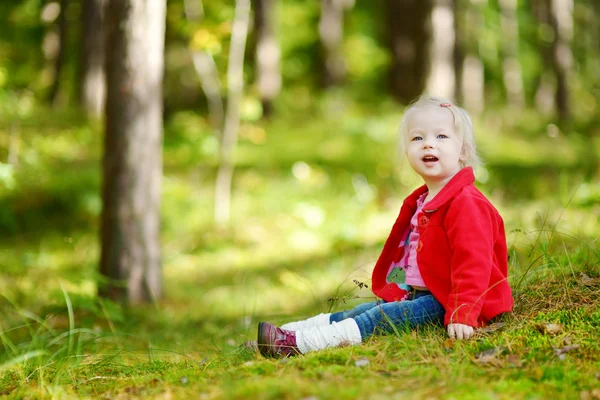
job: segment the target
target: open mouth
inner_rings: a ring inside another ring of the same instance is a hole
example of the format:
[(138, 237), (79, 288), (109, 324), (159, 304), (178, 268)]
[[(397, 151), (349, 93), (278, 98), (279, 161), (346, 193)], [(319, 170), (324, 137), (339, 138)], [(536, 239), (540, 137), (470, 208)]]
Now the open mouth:
[(438, 158), (434, 156), (426, 156), (422, 158), (422, 161), (427, 162), (433, 162), (438, 161)]

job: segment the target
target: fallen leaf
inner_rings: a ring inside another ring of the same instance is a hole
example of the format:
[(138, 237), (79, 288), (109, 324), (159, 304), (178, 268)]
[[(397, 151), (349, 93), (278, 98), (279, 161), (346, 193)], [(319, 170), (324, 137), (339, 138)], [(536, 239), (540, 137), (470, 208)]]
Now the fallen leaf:
[(565, 355), (566, 353), (579, 348), (580, 346), (576, 344), (572, 345), (565, 346), (561, 348), (554, 348), (554, 352), (557, 357), (561, 360), (561, 361), (566, 359)]
[(510, 354), (509, 356), (508, 354), (507, 361), (508, 363), (515, 367), (522, 367), (523, 365), (523, 361), (519, 356), (514, 354)]
[(582, 272), (580, 274), (580, 283), (584, 285), (589, 285), (593, 283), (594, 279), (593, 279), (586, 274)]
[(498, 347), (496, 348), (489, 349), (480, 353), (476, 355), (475, 362), (479, 364), (487, 364), (498, 367), (503, 366), (504, 362), (498, 357), (506, 349), (503, 347)]
[(549, 335), (556, 335), (564, 330), (564, 325), (563, 325), (559, 323), (542, 323), (537, 326), (537, 328), (541, 333)]
[(503, 327), (504, 325), (504, 323), (498, 322), (497, 323), (493, 323), (481, 328), (477, 329), (477, 332), (482, 333), (490, 333), (495, 331)]
[(587, 390), (580, 393), (580, 399), (583, 400), (600, 400), (600, 389), (594, 389), (590, 391)]
[(444, 340), (443, 345), (444, 349), (449, 350), (453, 349), (455, 344), (455, 339), (447, 338), (448, 339)]
[(364, 367), (369, 365), (369, 360), (365, 358), (363, 358), (356, 361), (355, 362), (355, 366), (360, 367)]

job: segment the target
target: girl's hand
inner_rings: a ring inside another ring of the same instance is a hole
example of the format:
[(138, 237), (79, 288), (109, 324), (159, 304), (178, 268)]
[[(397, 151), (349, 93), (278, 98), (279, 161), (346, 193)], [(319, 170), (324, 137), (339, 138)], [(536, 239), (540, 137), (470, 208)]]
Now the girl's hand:
[(447, 327), (448, 334), (450, 338), (455, 338), (460, 340), (464, 339), (468, 339), (472, 336), (474, 332), (474, 328), (470, 326), (462, 324), (449, 324)]

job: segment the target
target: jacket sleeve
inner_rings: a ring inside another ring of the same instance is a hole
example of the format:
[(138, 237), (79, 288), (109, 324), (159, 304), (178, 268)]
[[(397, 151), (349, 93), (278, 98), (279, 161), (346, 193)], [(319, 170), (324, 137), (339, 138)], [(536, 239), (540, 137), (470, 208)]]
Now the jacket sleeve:
[(484, 199), (465, 194), (459, 196), (451, 203), (445, 220), (446, 230), (452, 253), (450, 277), (451, 277), (451, 289), (446, 306), (445, 325), (452, 323), (458, 323), (476, 327), (480, 325), (479, 318), (488, 288), (493, 265), (495, 236), (497, 229), (496, 210)]
[(383, 249), (377, 261), (372, 273), (372, 292), (378, 297), (388, 302), (395, 301), (400, 301), (406, 299), (408, 294), (406, 290), (402, 289), (395, 283), (387, 283), (387, 273), (399, 250), (398, 246), (401, 241), (403, 234), (407, 227), (406, 215), (409, 214), (405, 209), (405, 204), (401, 210), (386, 241)]

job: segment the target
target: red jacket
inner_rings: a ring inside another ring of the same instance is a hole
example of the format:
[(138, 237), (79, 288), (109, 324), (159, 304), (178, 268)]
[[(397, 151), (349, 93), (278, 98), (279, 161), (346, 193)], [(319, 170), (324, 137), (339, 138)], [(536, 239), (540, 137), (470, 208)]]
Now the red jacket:
[[(417, 248), (417, 261), (423, 280), (436, 299), (442, 303), (446, 311), (444, 324), (459, 323), (475, 327), (481, 326), (500, 313), (511, 311), (513, 304), (512, 291), (507, 281), (508, 269), (508, 255), (503, 220), (495, 208), (474, 185), (474, 175), (471, 168), (467, 167), (458, 172), (434, 198), (426, 204), (418, 217), (418, 227), (420, 238)], [(406, 198), (372, 274), (372, 289), (375, 295), (388, 302), (402, 300), (406, 292), (393, 283), (387, 283), (387, 274), (391, 264), (401, 259), (405, 246), (398, 246), (408, 235), (411, 219), (417, 207), (416, 201), (428, 188), (423, 185)]]

